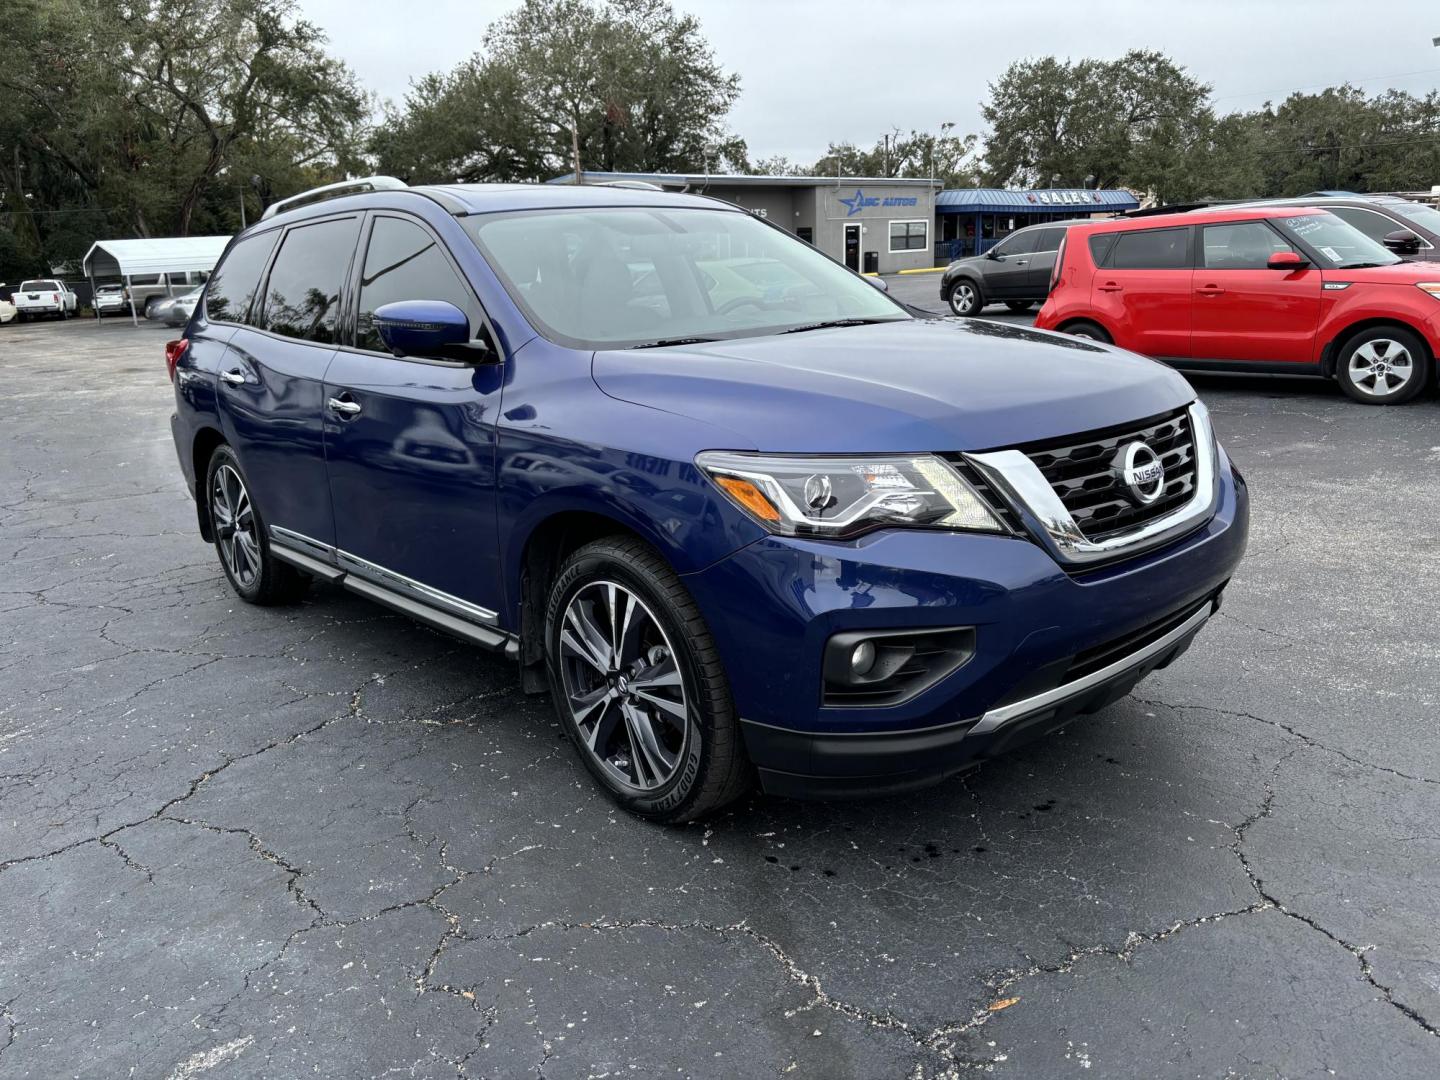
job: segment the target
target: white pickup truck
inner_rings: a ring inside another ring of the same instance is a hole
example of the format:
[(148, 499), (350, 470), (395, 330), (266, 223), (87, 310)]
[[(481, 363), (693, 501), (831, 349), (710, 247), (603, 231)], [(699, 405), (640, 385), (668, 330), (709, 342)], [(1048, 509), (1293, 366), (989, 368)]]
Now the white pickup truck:
[(46, 315), (64, 319), (71, 317), (77, 310), (77, 295), (58, 279), (37, 279), (22, 282), (12, 296), (20, 322)]

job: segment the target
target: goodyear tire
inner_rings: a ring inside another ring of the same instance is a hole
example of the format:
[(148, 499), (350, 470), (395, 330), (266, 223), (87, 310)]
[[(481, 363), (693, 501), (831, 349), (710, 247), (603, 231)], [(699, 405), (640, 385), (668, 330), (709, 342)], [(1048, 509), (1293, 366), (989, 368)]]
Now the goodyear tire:
[(610, 537), (583, 546), (565, 562), (550, 588), (546, 616), (547, 667), (555, 709), (589, 771), (619, 805), (640, 816), (664, 823), (679, 823), (703, 817), (741, 796), (751, 786), (753, 771), (746, 757), (726, 677), (715, 646), (699, 610), (678, 577), (653, 549), (635, 537)]

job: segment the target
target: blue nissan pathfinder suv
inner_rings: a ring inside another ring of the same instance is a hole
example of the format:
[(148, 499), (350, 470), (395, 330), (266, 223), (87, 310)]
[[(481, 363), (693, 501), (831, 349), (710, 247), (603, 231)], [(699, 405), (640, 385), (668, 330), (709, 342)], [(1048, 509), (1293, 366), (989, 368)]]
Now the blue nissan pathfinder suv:
[(181, 339), (166, 348), (178, 406), (171, 425), (182, 469), (196, 498), (199, 525), (237, 594), (256, 605), (294, 601), (312, 579), (332, 583), (518, 661), (523, 689), (548, 692), (586, 767), (619, 804), (650, 819), (679, 823), (711, 812), (752, 787), (799, 797), (894, 791), (928, 784), (1113, 701), (1183, 652), (1215, 609), (1246, 545), (1247, 493), (1189, 385), (1169, 368), (1103, 344), (982, 321), (922, 317), (804, 242), (740, 208), (702, 197), (627, 188), (483, 185), (414, 187), (375, 177), (315, 191), (281, 203), (229, 245)]

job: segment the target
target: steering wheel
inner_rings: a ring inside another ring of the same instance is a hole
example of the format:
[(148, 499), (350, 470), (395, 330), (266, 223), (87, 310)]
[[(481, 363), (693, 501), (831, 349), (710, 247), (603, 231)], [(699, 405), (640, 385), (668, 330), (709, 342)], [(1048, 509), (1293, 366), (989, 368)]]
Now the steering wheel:
[(763, 309), (765, 305), (763, 301), (757, 297), (751, 296), (740, 296), (732, 299), (719, 306), (716, 311), (717, 314), (728, 314), (742, 306), (748, 305)]

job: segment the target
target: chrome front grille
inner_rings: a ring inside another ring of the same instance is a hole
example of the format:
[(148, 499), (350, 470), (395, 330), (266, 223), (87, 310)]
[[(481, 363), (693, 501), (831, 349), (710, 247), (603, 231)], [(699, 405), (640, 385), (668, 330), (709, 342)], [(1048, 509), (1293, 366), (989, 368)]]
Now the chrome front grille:
[[(1007, 449), (958, 455), (986, 482), (976, 490), (987, 500), (1014, 512), (1001, 517), (1009, 524), (1016, 520), (1060, 562), (1072, 570), (1138, 554), (1184, 535), (1208, 521), (1214, 513), (1218, 491), (1219, 456), (1207, 410), (1197, 400), (1182, 409), (1129, 424)], [(1140, 495), (1154, 493), (1142, 483), (1135, 489), (1125, 475), (1126, 450), (1135, 444), (1148, 446), (1164, 466), (1164, 480), (1158, 495), (1148, 504)]]
[[(1195, 449), (1193, 435), (1184, 409), (1157, 420), (1143, 421), (1135, 426), (1087, 434), (1083, 440), (1021, 447), (1059, 497), (1083, 535), (1093, 542), (1117, 536), (1165, 516), (1188, 501), (1195, 489)], [(1164, 488), (1159, 498), (1148, 504), (1139, 503), (1132, 495), (1114, 462), (1129, 444), (1138, 441), (1150, 446), (1164, 466)]]

